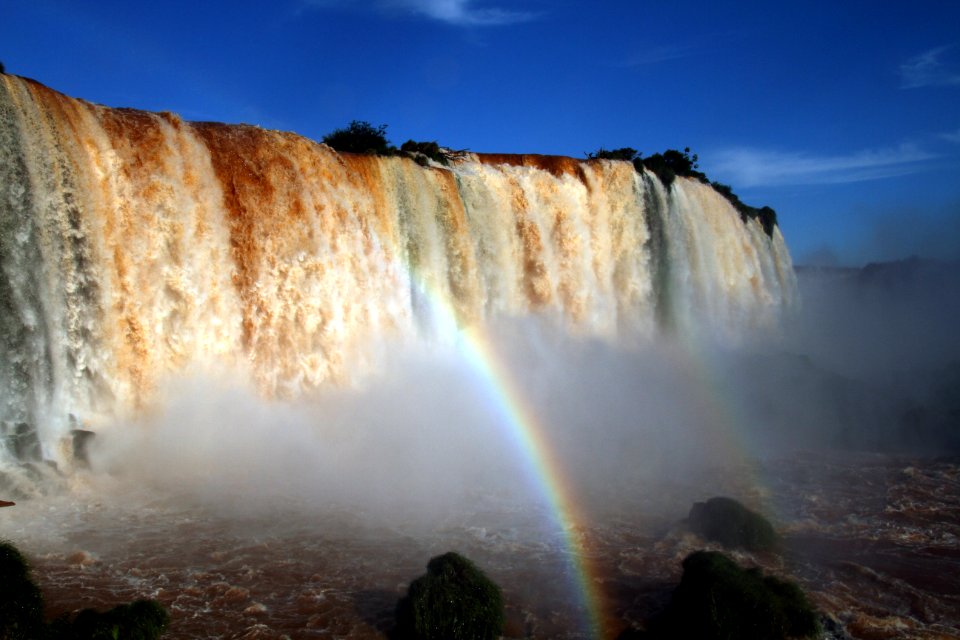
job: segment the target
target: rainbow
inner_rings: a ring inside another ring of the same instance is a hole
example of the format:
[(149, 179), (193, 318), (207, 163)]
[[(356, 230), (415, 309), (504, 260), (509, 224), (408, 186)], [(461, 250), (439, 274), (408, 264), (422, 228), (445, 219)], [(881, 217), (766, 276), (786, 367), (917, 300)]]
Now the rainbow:
[(524, 460), (529, 463), (532, 479), (544, 497), (561, 535), (566, 549), (570, 572), (579, 599), (586, 613), (584, 622), (591, 638), (600, 639), (612, 637), (606, 601), (600, 585), (599, 573), (591, 563), (586, 541), (581, 533), (586, 519), (577, 507), (576, 492), (564, 475), (560, 462), (553, 452), (545, 426), (525, 396), (506, 362), (480, 323), (465, 327), (458, 323), (452, 306), (444, 302), (440, 296), (431, 294), (422, 281), (416, 284), (430, 302), (441, 335), (454, 336), (459, 353), (477, 377), (491, 404), (502, 417), (501, 425)]
[[(417, 286), (430, 302), (440, 336), (454, 336), (458, 352), (476, 376), (492, 407), (499, 413), (506, 435), (528, 465), (532, 480), (544, 497), (566, 548), (570, 574), (585, 614), (584, 625), (590, 637), (599, 639), (615, 637), (616, 624), (608, 600), (603, 592), (601, 574), (591, 561), (587, 538), (582, 533), (588, 518), (578, 508), (576, 494), (551, 446), (548, 430), (527, 398), (508, 363), (481, 322), (466, 326), (457, 322), (453, 307), (436, 294), (429, 294), (423, 282)], [(740, 423), (737, 407), (731, 404), (720, 379), (709, 362), (709, 349), (690, 336), (671, 344), (669, 353), (675, 365), (691, 379), (695, 397), (691, 399), (714, 438), (713, 444), (723, 459), (748, 472), (750, 484), (756, 485), (760, 482), (749, 470), (749, 444), (737, 428)]]

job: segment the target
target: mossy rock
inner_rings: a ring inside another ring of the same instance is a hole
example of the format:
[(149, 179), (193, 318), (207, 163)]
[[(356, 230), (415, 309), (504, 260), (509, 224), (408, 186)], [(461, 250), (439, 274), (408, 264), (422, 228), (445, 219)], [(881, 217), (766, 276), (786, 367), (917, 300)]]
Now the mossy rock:
[(718, 552), (698, 551), (688, 556), (683, 562), (684, 573), (679, 586), (674, 590), (671, 601), (663, 615), (652, 623), (647, 638), (697, 638), (701, 640), (730, 640), (748, 638), (755, 640), (780, 640), (788, 638), (810, 638), (821, 632), (817, 614), (802, 591), (796, 584), (771, 576), (764, 576), (759, 569), (743, 569), (727, 556)]
[(34, 640), (42, 636), (44, 626), (42, 594), (30, 578), (28, 564), (21, 552), (8, 542), (0, 542), (0, 640)]
[(502, 635), (504, 623), (504, 606), (500, 588), (469, 560), (453, 551), (430, 559), (427, 568), (427, 573), (410, 583), (407, 595), (399, 601), (396, 612), (395, 638), (417, 640), (491, 640)]
[(120, 605), (105, 612), (88, 609), (81, 611), (71, 620), (67, 618), (58, 619), (51, 625), (49, 637), (61, 640), (156, 640), (160, 638), (169, 625), (170, 619), (168, 613), (158, 602), (150, 600), (137, 600), (129, 604)]
[(778, 545), (779, 539), (772, 525), (761, 515), (749, 509), (735, 499), (724, 497), (714, 497), (702, 503), (694, 503), (687, 518), (690, 530), (708, 540), (719, 542), (727, 548), (741, 548), (753, 551), (761, 551), (772, 550)]
[(41, 592), (30, 578), (29, 566), (21, 552), (13, 545), (7, 542), (0, 542), (0, 640), (158, 640), (169, 625), (169, 615), (162, 605), (153, 600), (139, 600), (115, 607), (107, 612), (100, 612), (90, 609), (83, 610), (72, 619), (63, 616), (47, 626), (43, 616), (43, 601)]

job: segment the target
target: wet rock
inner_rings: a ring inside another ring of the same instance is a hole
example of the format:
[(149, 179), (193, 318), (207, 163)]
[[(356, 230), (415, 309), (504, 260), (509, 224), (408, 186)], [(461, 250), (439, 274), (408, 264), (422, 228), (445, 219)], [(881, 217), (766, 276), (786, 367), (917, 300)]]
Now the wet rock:
[(89, 449), (90, 443), (97, 434), (92, 431), (81, 429), (74, 429), (70, 432), (72, 439), (72, 450), (73, 458), (77, 465), (87, 468), (90, 464), (89, 457)]
[(22, 461), (40, 461), (42, 457), (42, 451), (40, 441), (37, 433), (33, 426), (25, 422), (8, 423), (4, 425), (5, 440), (7, 447), (16, 459)]

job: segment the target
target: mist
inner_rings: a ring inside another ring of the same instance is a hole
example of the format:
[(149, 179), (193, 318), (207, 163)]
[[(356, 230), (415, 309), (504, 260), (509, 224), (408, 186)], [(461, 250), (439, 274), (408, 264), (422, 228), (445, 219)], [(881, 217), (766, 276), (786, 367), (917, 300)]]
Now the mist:
[(758, 358), (756, 412), (772, 411), (771, 422), (788, 440), (810, 445), (856, 449), (940, 453), (957, 451), (958, 435), (955, 425), (960, 394), (960, 337), (955, 330), (960, 316), (960, 279), (956, 262), (910, 258), (890, 262), (869, 264), (860, 269), (836, 267), (797, 267), (801, 304), (784, 325), (782, 336), (774, 349), (766, 349), (767, 359)]
[[(94, 474), (111, 476), (121, 485), (148, 488), (217, 510), (251, 513), (278, 506), (316, 513), (347, 511), (373, 524), (419, 528), (437, 526), (453, 515), (487, 509), (544, 508), (546, 480), (518, 439), (518, 425), (502, 410), (503, 394), (463, 357), (457, 345), (426, 341), (386, 352), (381, 368), (350, 387), (329, 387), (294, 401), (270, 401), (243, 386), (207, 378), (173, 381), (161, 391), (157, 410), (132, 423), (119, 423), (99, 431), (89, 453)], [(620, 348), (601, 340), (573, 339), (544, 321), (518, 320), (487, 328), (496, 352), (507, 361), (518, 394), (528, 403), (562, 474), (584, 508), (608, 511), (650, 500), (656, 485), (686, 484), (718, 454), (738, 454), (729, 450), (734, 435), (728, 416), (714, 412), (715, 395), (702, 369), (679, 344)]]
[[(528, 318), (487, 323), (483, 331), (506, 364), (517, 394), (529, 405), (564, 478), (585, 510), (599, 515), (637, 508), (659, 513), (677, 509), (676, 499), (701, 495), (714, 473), (798, 450), (955, 452), (960, 340), (954, 329), (960, 313), (960, 284), (953, 264), (912, 260), (862, 269), (800, 269), (801, 303), (779, 328), (742, 337), (735, 344), (663, 334), (626, 345), (573, 336), (547, 319)], [(281, 505), (311, 512), (347, 511), (369, 522), (419, 528), (436, 526), (454, 515), (488, 509), (543, 508), (545, 480), (517, 441), (517, 426), (502, 409), (503, 396), (464, 355), (458, 342), (424, 338), (385, 349), (379, 368), (350, 386), (327, 386), (309, 396), (285, 402), (266, 400), (241, 384), (208, 378), (174, 379), (160, 391), (156, 410), (130, 424), (117, 424), (100, 432), (91, 451), (93, 471), (219, 509), (247, 512)]]

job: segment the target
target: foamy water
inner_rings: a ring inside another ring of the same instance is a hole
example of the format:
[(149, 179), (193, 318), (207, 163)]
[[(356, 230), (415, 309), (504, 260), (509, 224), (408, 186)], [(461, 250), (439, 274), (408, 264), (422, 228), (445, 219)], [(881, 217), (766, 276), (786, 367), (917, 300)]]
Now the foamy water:
[(330, 384), (352, 384), (378, 368), (383, 344), (441, 338), (437, 315), (460, 327), (531, 315), (552, 319), (571, 335), (625, 344), (670, 328), (733, 339), (776, 326), (779, 315), (796, 301), (796, 284), (786, 246), (778, 228), (768, 237), (757, 221), (744, 223), (731, 205), (710, 187), (681, 177), (668, 193), (652, 174), (638, 174), (630, 163), (529, 155), (469, 155), (448, 167), (422, 167), (409, 158), (344, 155), (294, 134), (241, 125), (185, 122), (173, 114), (113, 109), (66, 97), (32, 81), (5, 75), (0, 78), (0, 221), (4, 225), (0, 341), (0, 420), (27, 423), (39, 433), (44, 457), (67, 465), (60, 441), (77, 424), (99, 429), (163, 404), (156, 390), (177, 377), (229, 373), (268, 397), (293, 398)]

